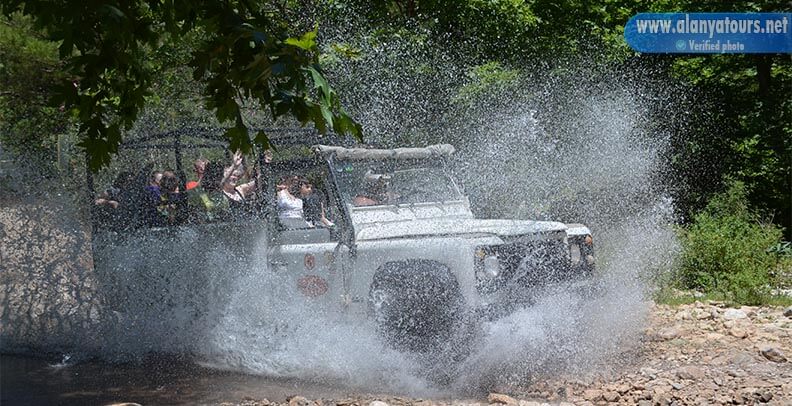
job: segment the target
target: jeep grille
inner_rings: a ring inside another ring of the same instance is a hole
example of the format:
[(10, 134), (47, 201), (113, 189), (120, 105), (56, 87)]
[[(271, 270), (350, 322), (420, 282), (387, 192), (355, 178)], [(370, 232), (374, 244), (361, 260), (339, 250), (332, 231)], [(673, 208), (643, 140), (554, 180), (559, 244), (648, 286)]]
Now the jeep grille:
[(477, 288), (480, 294), (488, 294), (508, 288), (524, 288), (569, 279), (572, 275), (569, 248), (563, 241), (555, 240), (541, 240), (537, 241), (513, 243), (495, 246), (479, 247), (486, 256), (497, 255), (500, 271), (496, 277), (492, 278), (479, 277), (479, 271), (483, 265), (483, 258), (477, 258)]

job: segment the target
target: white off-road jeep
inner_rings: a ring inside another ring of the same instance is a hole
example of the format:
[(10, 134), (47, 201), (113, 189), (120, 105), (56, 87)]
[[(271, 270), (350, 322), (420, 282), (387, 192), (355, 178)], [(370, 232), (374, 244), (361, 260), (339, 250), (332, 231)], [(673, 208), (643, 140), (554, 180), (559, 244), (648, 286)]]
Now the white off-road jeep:
[[(97, 270), (112, 282), (109, 288), (119, 295), (119, 274), (127, 275), (120, 285), (141, 286), (139, 274), (150, 280), (158, 274), (180, 268), (179, 261), (162, 254), (191, 247), (189, 270), (169, 278), (182, 281), (186, 289), (200, 290), (218, 284), (195, 268), (212, 262), (210, 256), (224, 244), (237, 260), (252, 263), (253, 252), (262, 250), (261, 235), (266, 235), (266, 259), (270, 272), (289, 276), (287, 289), (331, 311), (372, 318), (389, 343), (398, 349), (416, 351), (430, 349), (463, 331), (470, 320), (502, 317), (518, 307), (530, 304), (533, 296), (547, 284), (591, 277), (594, 267), (592, 236), (587, 226), (544, 221), (496, 219), (475, 219), (468, 199), (450, 174), (448, 161), (455, 149), (450, 145), (436, 145), (419, 148), (377, 149), (316, 145), (292, 150), (281, 149), (273, 162), (260, 161), (257, 214), (234, 222), (210, 224), (185, 224), (157, 229), (143, 227), (121, 232), (95, 232), (95, 259)], [(276, 202), (276, 180), (294, 174), (311, 180), (328, 224), (312, 219), (280, 218)], [(131, 260), (126, 242), (134, 241), (136, 259)], [(122, 311), (129, 311), (136, 301), (125, 298)], [(140, 251), (160, 250), (157, 255)], [(178, 248), (162, 248), (171, 243)], [(189, 281), (201, 277), (201, 283)]]
[(591, 233), (586, 226), (543, 221), (492, 219), (475, 219), (469, 201), (449, 173), (447, 162), (455, 149), (450, 145), (435, 145), (422, 148), (374, 149), (315, 145), (313, 149), (318, 166), (324, 166), (326, 178), (313, 177), (329, 197), (326, 201), (334, 228), (306, 227), (304, 221), (282, 222), (283, 228), (276, 233), (269, 251), (269, 259), (272, 267), (298, 276), (295, 285), (301, 291), (343, 311), (374, 317), (378, 327), (391, 344), (399, 348), (420, 351), (448, 339), (463, 322), (474, 316), (493, 318), (507, 314), (517, 306), (524, 305), (546, 284), (591, 276), (594, 265)]

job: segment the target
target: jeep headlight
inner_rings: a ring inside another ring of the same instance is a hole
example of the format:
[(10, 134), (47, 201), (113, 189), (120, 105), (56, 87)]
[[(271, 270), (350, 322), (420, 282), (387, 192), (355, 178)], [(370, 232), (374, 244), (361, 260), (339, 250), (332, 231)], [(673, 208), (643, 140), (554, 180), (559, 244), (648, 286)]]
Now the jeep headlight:
[(483, 261), (482, 273), (485, 278), (489, 279), (493, 279), (498, 276), (500, 272), (500, 268), (499, 263), (497, 256), (487, 256)]
[(476, 274), (478, 280), (481, 281), (491, 280), (497, 278), (501, 271), (500, 262), (496, 253), (488, 252), (487, 250), (479, 248), (481, 249), (476, 250)]

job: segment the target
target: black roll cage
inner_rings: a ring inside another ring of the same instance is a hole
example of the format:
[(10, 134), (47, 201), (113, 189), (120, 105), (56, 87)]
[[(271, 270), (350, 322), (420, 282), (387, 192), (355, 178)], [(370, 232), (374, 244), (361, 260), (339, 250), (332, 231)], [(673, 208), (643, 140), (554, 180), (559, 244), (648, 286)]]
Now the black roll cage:
[[(339, 236), (342, 243), (350, 247), (354, 247), (354, 234), (350, 215), (339, 194), (337, 181), (332, 169), (332, 157), (324, 159), (315, 154), (310, 158), (300, 158), (289, 161), (266, 163), (262, 148), (255, 148), (253, 152), (258, 170), (258, 177), (259, 190), (265, 191), (257, 206), (259, 215), (266, 219), (268, 224), (278, 224), (275, 211), (273, 173), (275, 168), (293, 169), (308, 166), (326, 165), (329, 197), (338, 207), (343, 218), (336, 222), (340, 232)], [(124, 150), (170, 150), (174, 152), (175, 161), (175, 170), (183, 186), (185, 182), (181, 155), (184, 150), (207, 148), (216, 148), (225, 150), (229, 158), (232, 154), (223, 135), (225, 128), (187, 127), (126, 140), (119, 145), (119, 154)], [(272, 148), (277, 153), (279, 148), (300, 147), (308, 148), (317, 144), (329, 144), (341, 146), (351, 146), (358, 143), (349, 137), (341, 137), (334, 134), (321, 135), (315, 129), (279, 127), (281, 128), (270, 128), (250, 129), (254, 131), (263, 131), (268, 135)], [(97, 195), (94, 180), (94, 175), (90, 170), (86, 170), (86, 183), (91, 217), (92, 235), (98, 229), (97, 209), (93, 202)], [(184, 138), (198, 139), (202, 142), (184, 142)]]

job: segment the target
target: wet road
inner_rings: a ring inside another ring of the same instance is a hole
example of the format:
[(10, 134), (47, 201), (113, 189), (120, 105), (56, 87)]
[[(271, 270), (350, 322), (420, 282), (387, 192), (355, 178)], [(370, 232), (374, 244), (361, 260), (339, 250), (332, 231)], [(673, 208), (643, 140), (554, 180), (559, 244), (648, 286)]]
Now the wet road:
[(311, 399), (326, 398), (343, 398), (352, 395), (350, 390), (319, 383), (274, 378), (213, 370), (199, 366), (187, 360), (169, 356), (150, 357), (139, 362), (114, 364), (95, 361), (63, 364), (56, 360), (23, 356), (0, 355), (0, 404), (5, 406), (22, 405), (103, 405), (125, 402), (133, 402), (145, 405), (187, 405), (218, 404), (224, 402), (240, 402), (246, 398), (265, 399), (282, 402), (289, 396), (298, 394)]

